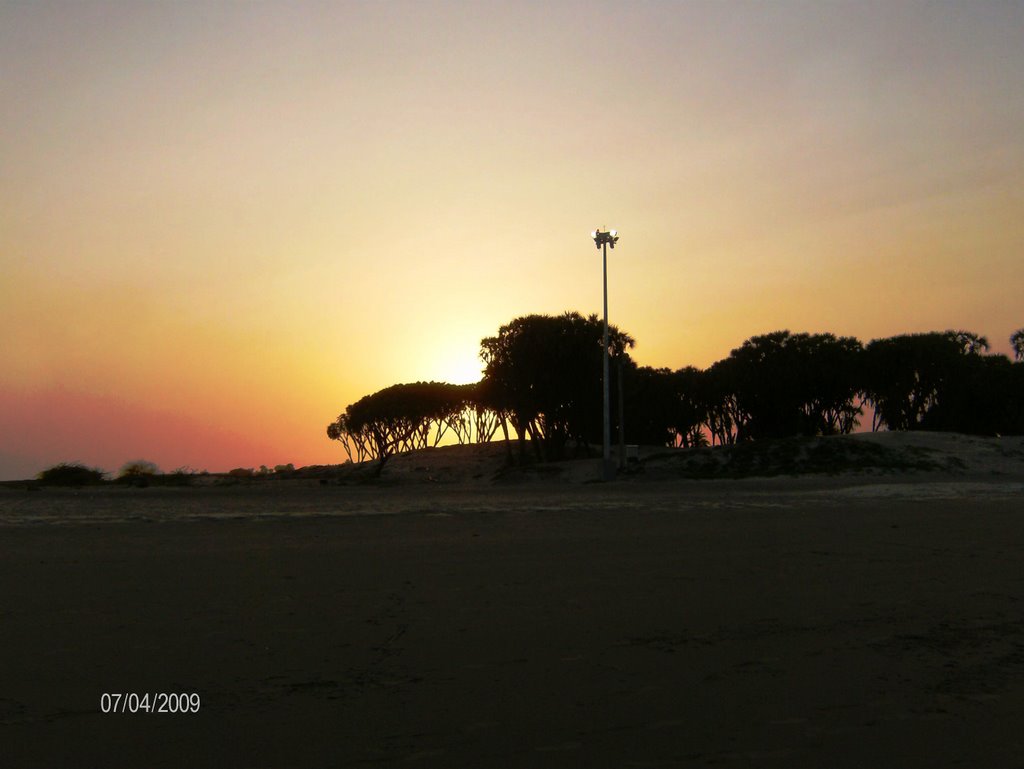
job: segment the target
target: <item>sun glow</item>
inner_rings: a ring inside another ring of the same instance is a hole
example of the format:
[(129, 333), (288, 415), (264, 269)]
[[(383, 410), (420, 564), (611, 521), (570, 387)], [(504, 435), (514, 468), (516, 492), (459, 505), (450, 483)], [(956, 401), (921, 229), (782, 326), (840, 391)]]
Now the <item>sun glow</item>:
[(413, 346), (418, 352), (412, 360), (406, 359), (402, 365), (402, 373), (398, 373), (393, 382), (433, 381), (454, 384), (469, 384), (482, 380), (484, 365), (480, 358), (480, 340), (490, 332), (493, 321), (481, 319), (471, 312), (434, 319), (430, 326), (430, 334), (415, 339)]
[(453, 384), (468, 384), (478, 382), (482, 377), (483, 364), (473, 352), (453, 349), (450, 353), (439, 358), (435, 370), (436, 374), (431, 378)]

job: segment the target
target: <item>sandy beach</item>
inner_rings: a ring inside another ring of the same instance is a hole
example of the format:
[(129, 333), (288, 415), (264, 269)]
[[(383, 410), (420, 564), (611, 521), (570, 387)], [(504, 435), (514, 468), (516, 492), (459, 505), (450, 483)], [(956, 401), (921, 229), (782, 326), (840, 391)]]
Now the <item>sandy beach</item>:
[[(311, 483), (176, 489), (0, 490), (0, 653), (0, 764), (7, 766), (213, 767), (518, 766), (954, 767), (1021, 766), (1020, 716), (1024, 711), (1024, 531), (1021, 476), (952, 476), (933, 473), (910, 477), (804, 478), (592, 484), (321, 486)], [(102, 713), (103, 693), (198, 693), (199, 713)]]

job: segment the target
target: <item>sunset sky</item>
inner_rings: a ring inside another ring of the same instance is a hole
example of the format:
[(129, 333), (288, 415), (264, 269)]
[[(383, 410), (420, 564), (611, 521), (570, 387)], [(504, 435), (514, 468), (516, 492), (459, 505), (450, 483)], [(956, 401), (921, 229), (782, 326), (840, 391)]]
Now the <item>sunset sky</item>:
[(485, 2), (0, 2), (0, 479), (29, 477), (58, 461), (79, 461), (114, 472), (128, 460), (147, 458), (166, 470), (341, 462), (345, 454), (324, 429), (351, 401), (395, 382), (477, 379), (479, 340), (526, 313), (601, 312), (601, 261), (588, 233), (597, 226), (618, 228), (622, 240), (610, 257), (610, 320), (637, 337), (636, 360), (655, 366), (709, 365), (753, 334), (782, 329), (872, 337), (962, 327), (988, 336), (995, 352), (1008, 352), (1010, 332), (1024, 325), (1024, 2)]

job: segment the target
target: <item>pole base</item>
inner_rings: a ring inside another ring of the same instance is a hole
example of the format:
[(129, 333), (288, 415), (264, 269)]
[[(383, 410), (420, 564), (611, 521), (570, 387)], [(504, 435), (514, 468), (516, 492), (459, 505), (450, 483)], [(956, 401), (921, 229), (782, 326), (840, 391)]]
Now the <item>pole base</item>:
[(602, 459), (601, 468), (602, 473), (601, 478), (604, 481), (608, 481), (615, 480), (617, 475), (618, 463), (616, 459)]

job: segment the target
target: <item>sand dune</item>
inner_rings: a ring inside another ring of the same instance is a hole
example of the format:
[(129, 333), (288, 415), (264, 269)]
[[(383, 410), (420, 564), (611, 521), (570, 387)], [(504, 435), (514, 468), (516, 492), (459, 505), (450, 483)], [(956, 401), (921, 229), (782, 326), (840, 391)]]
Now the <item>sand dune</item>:
[[(637, 483), (645, 480), (767, 477), (779, 475), (802, 476), (840, 476), (939, 473), (998, 477), (1024, 474), (1024, 437), (983, 437), (946, 433), (923, 433), (878, 432), (810, 439), (798, 438), (737, 446), (686, 450), (647, 446), (639, 447), (640, 462), (626, 476)], [(447, 446), (399, 455), (389, 460), (380, 476), (383, 483), (483, 483), (523, 481), (587, 483), (600, 479), (600, 459), (579, 459), (509, 468), (506, 461), (510, 449), (503, 441), (483, 445)], [(341, 470), (341, 479), (372, 473), (373, 463)]]

